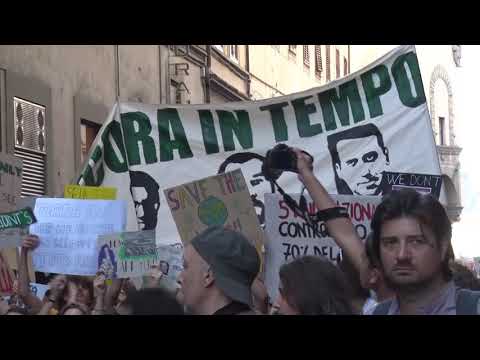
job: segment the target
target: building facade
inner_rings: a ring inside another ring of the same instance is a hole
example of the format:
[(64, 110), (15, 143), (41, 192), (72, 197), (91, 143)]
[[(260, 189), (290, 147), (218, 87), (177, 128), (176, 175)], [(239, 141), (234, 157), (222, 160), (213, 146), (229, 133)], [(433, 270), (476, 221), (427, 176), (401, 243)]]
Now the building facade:
[(99, 129), (116, 100), (157, 104), (179, 104), (220, 103), (263, 99), (309, 89), (350, 73), (350, 46), (346, 45), (118, 45), (53, 45), (49, 46), (1, 45), (0, 51), (0, 150), (23, 158), (24, 168), (22, 195), (34, 195), (63, 196), (63, 186), (74, 180), (84, 161)]
[[(416, 49), (426, 97), (432, 123), (441, 168), (443, 184), (440, 200), (446, 207), (450, 219), (455, 222), (460, 220), (460, 215), (462, 210), (461, 199), (460, 166), (460, 161), (459, 157), (462, 149), (456, 141), (455, 126), (458, 121), (455, 117), (455, 88), (456, 72), (461, 65), (461, 45), (419, 45)], [(395, 47), (391, 45), (373, 46), (358, 46), (354, 45), (351, 50), (353, 55), (352, 71), (356, 71), (374, 61)]]

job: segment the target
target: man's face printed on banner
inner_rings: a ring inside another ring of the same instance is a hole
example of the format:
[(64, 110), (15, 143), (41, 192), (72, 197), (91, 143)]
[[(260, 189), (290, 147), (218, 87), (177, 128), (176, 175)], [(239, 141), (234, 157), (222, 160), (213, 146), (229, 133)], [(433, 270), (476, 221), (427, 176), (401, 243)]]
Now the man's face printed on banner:
[(382, 189), (381, 185), (384, 171), (389, 164), (388, 150), (384, 145), (382, 135), (373, 124), (363, 125), (342, 132), (336, 133), (328, 137), (330, 154), (331, 153), (338, 194), (371, 195), (377, 195), (382, 194)]
[[(255, 191), (262, 192), (260, 188), (266, 192), (270, 192), (271, 188), (270, 183), (261, 175), (261, 171), (262, 163), (256, 159), (252, 159), (243, 164), (233, 163), (226, 165), (225, 172), (232, 171), (239, 168), (242, 169), (242, 172), (248, 184), (248, 183), (255, 188)], [(253, 205), (257, 215), (259, 222), (262, 227), (264, 226), (265, 218), (265, 208), (263, 198), (256, 193), (252, 193), (251, 196)], [(242, 166), (247, 163), (255, 164), (253, 165), (256, 166), (254, 174), (249, 172), (246, 167)], [(266, 188), (268, 185), (268, 191)]]
[(160, 203), (159, 186), (155, 180), (149, 175), (143, 172), (137, 171), (130, 171), (130, 177), (131, 181), (130, 188), (135, 207), (139, 229), (140, 230), (155, 230), (157, 223), (158, 211), (160, 207)]

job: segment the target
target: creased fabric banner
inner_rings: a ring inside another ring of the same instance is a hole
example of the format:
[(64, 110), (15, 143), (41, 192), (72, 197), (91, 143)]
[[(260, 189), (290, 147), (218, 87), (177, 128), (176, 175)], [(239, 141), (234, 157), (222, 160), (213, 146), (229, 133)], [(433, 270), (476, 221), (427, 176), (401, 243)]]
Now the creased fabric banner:
[[(307, 91), (260, 101), (193, 105), (151, 105), (139, 103), (122, 103), (114, 105), (99, 134), (77, 181), (81, 185), (114, 187), (118, 189), (117, 198), (128, 201), (127, 231), (156, 229), (156, 237), (162, 244), (178, 243), (180, 238), (162, 190), (214, 175), (230, 155), (247, 151), (262, 155), (278, 143), (301, 148), (313, 155), (315, 173), (330, 194), (363, 195), (379, 196), (393, 187), (388, 185), (385, 172), (440, 175), (440, 168), (418, 62), (414, 46), (401, 46), (365, 68), (346, 77)], [(260, 219), (264, 209), (264, 194), (271, 192), (270, 184), (260, 175), (261, 164), (259, 160), (253, 159), (242, 164), (227, 162), (224, 171), (230, 171), (241, 167), (251, 194), (256, 196), (255, 206)], [(277, 182), (289, 193), (298, 193), (301, 185), (294, 173), (284, 173)]]

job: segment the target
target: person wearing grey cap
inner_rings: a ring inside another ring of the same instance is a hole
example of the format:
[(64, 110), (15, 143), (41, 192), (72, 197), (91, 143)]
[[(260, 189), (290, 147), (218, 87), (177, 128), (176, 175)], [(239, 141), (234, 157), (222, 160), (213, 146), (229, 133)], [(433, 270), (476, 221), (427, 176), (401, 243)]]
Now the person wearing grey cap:
[(256, 249), (241, 233), (218, 226), (212, 226), (192, 239), (190, 243), (184, 249), (184, 257), (183, 270), (180, 274), (178, 280), (180, 288), (176, 298), (181, 298), (188, 313), (200, 315), (225, 315), (254, 314), (253, 310), (251, 287), (260, 269), (260, 259)]

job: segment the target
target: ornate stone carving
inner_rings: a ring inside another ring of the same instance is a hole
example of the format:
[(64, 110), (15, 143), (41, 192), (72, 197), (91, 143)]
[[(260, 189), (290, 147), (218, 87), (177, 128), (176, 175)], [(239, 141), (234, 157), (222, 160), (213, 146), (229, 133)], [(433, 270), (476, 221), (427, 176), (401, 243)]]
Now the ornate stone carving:
[(461, 45), (452, 45), (452, 54), (454, 62), (457, 67), (461, 67)]

